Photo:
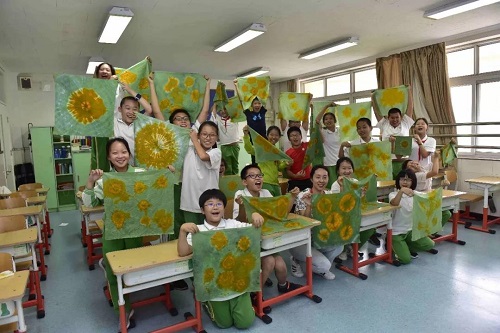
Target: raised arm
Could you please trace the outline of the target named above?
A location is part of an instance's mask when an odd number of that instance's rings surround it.
[[[156,119],[165,120],[160,108],[158,98],[155,90],[154,79],[154,72],[151,72],[148,77],[148,83],[149,81],[151,100],[152,112],[154,116]]]
[[[145,114],[149,116],[152,115],[152,108],[148,101],[145,99],[139,94],[132,89],[127,83],[120,81],[120,84],[129,94],[137,99],[137,96],[141,96],[138,100],[138,101],[145,111]]]
[[[207,76],[206,75],[204,76],[207,81],[206,83],[206,87],[204,99],[203,106],[197,118],[198,122],[202,123],[207,120],[209,115],[210,93],[210,85],[211,79]]]
[[[190,137],[194,147],[196,153],[202,161],[210,161],[210,157],[209,155],[201,145],[198,139],[198,133],[194,130],[192,129],[190,133]]]
[[[329,104],[325,105],[318,115],[316,116],[315,121],[316,124],[320,125],[324,114],[328,108],[336,106],[336,103],[332,102]],[[311,103],[311,114],[313,111],[313,107]]]
[[[282,133],[285,129],[286,129],[288,121],[284,119],[280,119],[280,125]]]
[[[384,117],[381,114],[375,99],[375,95],[373,91],[371,97],[372,106],[374,110],[375,118],[376,116],[377,121],[379,121]]]
[[[426,178],[430,178],[435,176],[438,175],[439,171],[440,163],[440,155],[439,151],[436,151],[433,156],[432,163],[432,169],[426,174]]]
[[[413,115],[413,96],[411,86],[412,85],[408,85],[408,103],[407,110],[406,114],[411,118]]]

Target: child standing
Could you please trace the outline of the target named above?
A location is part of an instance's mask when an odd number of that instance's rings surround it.
[[[396,177],[396,191],[389,194],[389,200],[391,205],[396,206],[401,206],[393,214],[392,230],[393,234],[392,238],[393,250],[399,261],[403,264],[407,264],[411,262],[411,258],[416,256],[416,251],[428,251],[434,254],[439,252],[433,248],[435,243],[428,237],[424,237],[416,241],[412,241],[412,221],[413,199],[414,191],[417,184],[417,180],[415,174],[410,170],[401,170]]]
[[[185,223],[181,226],[179,238],[177,246],[179,256],[186,256],[192,253],[192,233],[201,232],[212,230],[220,230],[224,229],[249,227],[251,225],[232,219],[224,219],[223,215],[227,200],[222,191],[215,189],[211,189],[203,192],[199,198],[199,206],[204,216],[203,224],[199,225],[192,223]],[[237,293],[228,297],[210,300],[206,304],[209,315],[218,327],[223,328],[228,328],[234,325],[239,329],[245,329],[250,327],[254,321],[255,315],[252,305],[249,293]],[[254,227],[261,227],[263,220],[256,218],[252,223]]]
[[[321,129],[323,144],[325,155],[323,161],[323,165],[327,167],[329,172],[329,182],[327,186],[329,188],[337,177],[336,176],[335,166],[337,161],[339,157],[340,144],[340,137],[338,132],[336,129],[336,119],[335,114],[330,112],[326,113],[326,110],[337,105],[333,102],[332,102],[323,108],[317,116],[315,120],[317,126],[321,126],[321,120],[325,127]],[[312,105],[311,108],[312,111]]]
[[[225,162],[225,175],[237,175],[239,168],[239,152],[240,150],[238,134],[238,124],[232,122],[226,110],[227,109],[222,109],[219,116],[216,111],[216,105],[214,104],[212,108],[212,113],[213,121],[217,124],[219,133],[219,143],[223,158]]]
[[[412,152],[409,158],[413,161],[417,161],[422,167],[426,168],[431,162],[431,156],[436,150],[436,141],[433,137],[427,137],[428,123],[427,119],[423,118],[419,118],[415,121],[414,132],[414,140],[412,140]]]
[[[303,122],[294,120],[290,120],[288,121],[284,119],[281,119],[280,124],[281,130],[283,133],[287,133],[288,129],[292,127],[296,127],[300,129],[303,138],[307,138],[307,132],[309,128],[309,120]],[[281,138],[281,147],[282,151],[286,152],[290,147],[291,149],[291,144],[288,138],[284,136],[282,137]]]
[[[304,160],[308,144],[306,142],[302,142],[302,135],[300,129],[297,127],[291,127],[287,132],[287,136],[291,143],[292,147],[285,152],[293,160],[293,164],[286,168],[286,173],[289,179],[288,186],[288,191],[296,187],[298,187],[301,191],[312,186],[310,177],[311,169],[311,163],[304,168],[303,167]]]
[[[247,125],[254,130],[259,134],[264,137],[266,137],[266,123],[265,116],[267,109],[263,107],[261,101],[256,97],[252,102],[251,108],[244,110],[244,114],[246,115]],[[255,155],[251,155],[252,164],[255,164]],[[249,140],[253,143],[251,139]]]
[[[359,118],[356,123],[357,132],[359,136],[359,138],[349,141],[342,142],[339,149],[338,156],[340,158],[345,156],[349,158],[349,149],[352,145],[356,145],[368,143],[373,142],[380,142],[377,138],[372,137],[371,134],[373,128],[370,119],[366,118]]]

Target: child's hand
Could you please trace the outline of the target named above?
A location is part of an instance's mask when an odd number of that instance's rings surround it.
[[[118,76],[117,75],[113,75],[109,78],[113,80],[118,80]]]
[[[396,139],[395,137],[391,135],[389,138],[389,141],[392,143],[394,143]]]
[[[350,148],[351,146],[351,144],[347,141],[345,141],[341,143],[341,148]]]
[[[88,180],[91,182],[95,183],[97,180],[101,178],[104,172],[100,169],[94,169],[96,170],[91,170],[89,176]]]
[[[301,177],[304,177],[306,174],[305,170],[300,170],[297,174],[296,172],[296,176],[297,178]]]
[[[190,133],[190,137],[193,142],[194,143],[198,141],[198,134],[195,130],[191,129]]]
[[[243,127],[243,131],[244,135],[249,135],[249,129],[248,125],[246,125]]]
[[[176,170],[174,166],[172,165],[168,165],[168,169],[173,173],[175,173],[175,169]]]
[[[152,63],[152,60],[150,56],[147,56],[146,59],[149,63]]]
[[[210,77],[207,75],[202,76],[208,81],[210,80]]]
[[[255,212],[253,212],[251,218],[252,216],[252,225],[256,228],[257,228],[261,227],[264,222],[264,218],[259,213]]]
[[[289,192],[292,196],[293,197],[295,198],[300,193],[300,189],[297,187],[295,187],[290,191]]]
[[[192,223],[185,223],[181,225],[180,231],[186,233],[194,233],[192,234],[199,232],[198,226],[196,224]]]
[[[414,138],[417,144],[418,145],[422,145],[423,143],[419,135],[418,134],[414,134]]]
[[[310,192],[306,192],[306,194],[305,192],[301,199],[307,206],[311,206],[311,202],[312,194]]]
[[[155,74],[156,73],[153,72],[149,73],[149,74],[147,78],[150,85],[154,84],[154,78]]]
[[[414,195],[414,191],[410,188],[401,188],[401,191],[405,194],[411,197]]]
[[[233,201],[239,205],[241,205],[243,202],[242,196],[240,195],[239,195],[234,199],[235,200]]]

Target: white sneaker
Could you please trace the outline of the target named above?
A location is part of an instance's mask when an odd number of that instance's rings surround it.
[[[348,259],[347,254],[346,250],[345,252],[344,250],[338,257],[340,260],[345,261]]]
[[[351,245],[346,245],[345,247],[345,251],[348,257],[352,258],[353,256],[353,249]]]
[[[304,274],[300,265],[294,258],[292,255],[290,259],[291,261],[291,273],[294,277],[298,277],[299,278],[304,276]]]
[[[325,279],[330,280],[334,280],[335,278],[335,274],[329,271],[328,271],[324,273],[322,273],[316,274],[324,278]]]

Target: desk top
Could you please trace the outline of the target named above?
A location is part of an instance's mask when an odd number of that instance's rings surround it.
[[[444,172],[441,172],[436,175],[431,178],[435,179],[440,179],[444,178],[445,174]]]
[[[44,188],[39,188],[35,189],[38,194],[40,195],[44,195],[51,189],[47,187],[42,187]]]
[[[38,233],[36,227],[29,227],[31,228],[2,233],[0,233],[0,247],[8,247],[17,245],[22,244],[29,244],[37,242]]]
[[[40,195],[35,197],[26,198],[26,203],[29,205],[33,205],[44,204],[46,201],[47,197],[44,195]]]
[[[43,207],[40,205],[33,205],[35,206],[30,206],[15,208],[0,210],[0,216],[12,216],[17,215],[32,216],[41,214]]]
[[[500,177],[488,176],[481,176],[483,177],[474,178],[466,180],[465,181],[465,182],[482,184],[491,185],[499,185],[500,183]]]
[[[466,194],[466,192],[456,191],[443,189],[442,196],[442,198],[448,198],[459,197],[465,194]]]
[[[321,224],[321,222],[317,220],[307,217],[303,216],[299,216],[298,214],[293,213],[289,213],[288,216],[289,219],[298,218],[304,219],[311,223],[310,224],[310,225],[303,229],[312,228],[313,227]],[[262,235],[261,239],[265,239],[274,238],[290,232],[296,231],[297,229],[293,229],[293,230],[282,232],[273,233],[273,234]],[[303,230],[301,229],[299,229],[299,230]]]
[[[104,212],[104,206],[87,207],[87,206],[82,205],[80,208],[80,209],[83,214],[87,214],[94,213]]]
[[[29,270],[21,271],[16,272],[13,276],[6,278],[0,280],[0,301],[4,302],[8,300],[16,300],[20,299],[24,295],[29,275]]]
[[[281,184],[288,183],[289,179],[281,177],[278,178],[279,184]]]
[[[95,221],[97,225],[101,232],[104,232],[104,221],[101,219]]]
[[[11,193],[0,193],[0,199],[2,199],[10,197]]]
[[[178,256],[177,247],[177,240],[164,243],[132,249],[110,252],[106,254],[109,263],[112,270],[115,275],[123,275],[123,274],[146,269],[165,264],[183,261],[191,259],[192,255],[181,257]]]
[[[383,204],[382,206],[377,208],[368,210],[366,211],[362,211],[362,217],[365,217],[383,213],[392,211],[397,209],[401,207],[399,206],[393,206],[387,203],[380,203]]]
[[[395,187],[395,181],[393,180],[386,180],[382,181],[377,181],[377,187],[378,189],[382,188]]]

